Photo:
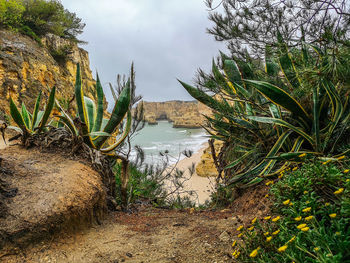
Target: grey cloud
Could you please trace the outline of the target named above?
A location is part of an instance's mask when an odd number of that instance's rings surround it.
[[[90,43],[83,47],[90,53],[91,68],[98,71],[105,88],[108,82],[115,83],[116,74],[128,74],[131,62],[135,61],[137,91],[148,101],[162,101],[176,99],[188,100],[192,99],[178,83],[177,78],[191,83],[198,68],[209,69],[211,64],[211,59],[218,54],[219,49],[224,50],[224,45],[214,41],[213,37],[206,33],[206,28],[210,26],[205,5],[201,0],[119,0],[115,1],[109,0],[61,0],[62,4],[69,10],[76,13],[87,25],[81,38]],[[105,93],[109,94],[107,88]]]

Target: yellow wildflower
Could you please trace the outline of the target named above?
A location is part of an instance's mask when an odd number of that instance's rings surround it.
[[[235,230],[240,231],[243,229],[243,225],[240,226]]]
[[[336,236],[340,236],[342,234],[340,232],[336,232],[335,234]]]
[[[285,205],[288,205],[290,203],[290,199],[286,200],[282,203]]]
[[[252,226],[247,229],[250,231],[252,231],[254,228],[254,226]]]
[[[296,221],[299,221],[303,218],[300,216],[293,219]]]
[[[328,160],[324,162],[321,164],[326,165],[330,162],[332,161],[330,160]]]
[[[302,153],[304,154],[300,154],[299,157],[301,158],[306,156],[306,153]]]
[[[314,219],[313,218],[313,216],[309,216],[304,219],[307,221]]]
[[[316,252],[320,250],[320,248],[319,247],[315,247],[314,250]]]
[[[336,159],[339,160],[345,159],[345,155],[341,156]]]
[[[297,166],[293,168],[292,171],[295,171],[299,168]]]
[[[278,177],[280,180],[283,176],[283,174],[280,174]]]
[[[264,184],[267,186],[272,185],[274,182],[273,181],[269,181]]]
[[[268,193],[267,195],[266,193],[265,198],[269,197]]]
[[[270,236],[266,238],[266,242],[270,242],[271,241],[273,237],[271,236]]]
[[[235,246],[237,242],[236,239],[232,244],[232,247],[236,247]]]
[[[271,219],[271,216],[266,216],[268,217],[264,217],[264,220],[268,220]]]
[[[349,173],[350,169],[347,169],[342,172],[344,173]]]
[[[279,249],[278,247],[278,252],[284,252],[287,248],[289,246],[285,245],[283,247],[282,245]]]
[[[273,222],[277,222],[280,218],[280,216],[278,216],[272,219]]]
[[[253,225],[257,220],[256,216],[251,222]]]
[[[302,192],[305,194],[306,194],[309,192],[307,191]]]
[[[347,179],[344,181],[349,182],[350,182],[350,179]]]
[[[239,233],[237,237],[241,238],[240,237],[244,234],[240,233],[240,235]]]
[[[265,236],[269,235],[269,232],[265,232],[264,235]]]
[[[293,206],[293,202],[291,202],[290,201],[289,206]]]
[[[307,224],[306,224],[302,223],[304,224],[300,224],[296,227],[299,229],[301,229],[307,227]]]
[[[256,257],[258,254],[258,252],[260,248],[259,246],[258,248],[252,251],[249,256],[252,258]]]
[[[331,213],[333,214],[329,214],[329,216],[332,218],[334,218],[338,215],[335,213]]]
[[[238,258],[240,254],[240,251],[236,250],[235,249],[233,253],[232,254],[232,255],[234,258]]]
[[[327,202],[326,201],[325,206],[329,206],[330,204],[331,203]]]
[[[271,234],[273,235],[277,235],[280,231],[281,230],[276,230],[276,231]]]
[[[300,230],[304,232],[305,232],[309,230],[309,227],[305,227]]]
[[[296,238],[296,236],[293,236],[287,243],[287,244],[294,241]]]
[[[338,190],[333,193],[336,195],[341,194],[344,190],[344,188],[339,188]]]
[[[311,211],[311,207],[308,207],[302,210],[302,212],[306,212],[304,213],[309,212]]]

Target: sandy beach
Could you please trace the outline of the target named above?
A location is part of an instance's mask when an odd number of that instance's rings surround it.
[[[206,177],[198,176],[195,171],[194,173],[189,179],[189,180],[184,183],[184,191],[194,191],[198,194],[193,197],[193,201],[196,201],[197,205],[206,203],[204,202],[209,199],[210,195],[214,190],[215,182],[215,177]],[[205,143],[198,152],[194,153],[191,157],[182,159],[183,160],[179,161],[176,167],[180,170],[185,171],[184,176],[189,178],[190,173],[189,169],[193,163],[195,164],[199,163],[204,150],[208,147],[208,143]]]

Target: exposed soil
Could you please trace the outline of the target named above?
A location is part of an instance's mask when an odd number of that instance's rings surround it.
[[[231,262],[230,252],[232,231],[239,225],[238,217],[233,217],[231,211],[215,212],[200,212],[164,210],[146,208],[136,214],[114,213],[101,225],[77,234],[71,235],[67,234],[55,237],[49,242],[42,243],[23,250],[17,250],[18,255],[9,255],[15,251],[0,255],[0,258],[5,262],[74,262],[78,263],[99,262],[198,262]]]
[[[90,226],[95,222],[101,220],[106,213],[106,197],[100,175],[85,164],[75,160],[70,160],[61,156],[60,154],[46,153],[41,152],[37,149],[26,150],[20,146],[11,146],[0,150],[0,156],[2,160],[1,169],[7,171],[1,174],[1,180],[5,182],[9,191],[14,188],[15,193],[4,200],[6,212],[0,217],[0,249],[4,246],[25,246],[34,240],[50,237],[52,232],[64,229],[77,230],[84,226]]]
[[[87,189],[99,188],[98,177],[94,171],[82,163],[64,158],[58,154],[52,153],[43,153],[37,150],[23,151],[16,146],[1,150],[0,154],[6,161],[6,167],[14,171],[13,177],[7,176],[6,181],[18,187],[18,194],[6,203],[12,212],[4,220],[0,221],[0,228],[13,233],[14,240],[22,240],[20,235],[24,235],[24,240],[32,242],[10,242],[6,238],[7,246],[0,251],[0,262],[16,263],[21,262],[72,262],[76,263],[105,262],[109,263],[124,262],[202,262],[233,262],[231,244],[237,234],[235,229],[242,224],[246,224],[256,216],[261,217],[270,212],[264,197],[267,192],[266,186],[255,187],[253,191],[247,191],[237,198],[230,208],[219,211],[195,211],[191,209],[181,211],[158,209],[147,206],[139,207],[137,212],[130,214],[119,212],[110,213],[104,220],[89,220],[94,222],[88,229],[86,221],[81,218],[95,218],[84,215],[84,211],[92,210],[79,210],[79,206],[92,207],[100,197],[93,196]],[[38,195],[30,195],[28,189],[35,189]],[[55,223],[62,226],[74,225],[75,227],[64,227],[54,228]],[[54,177],[47,176],[47,170],[53,171]],[[48,216],[44,219],[42,211],[44,207]],[[92,173],[92,181],[85,179]],[[36,224],[30,226],[31,220],[36,220]],[[21,165],[13,166],[14,161]],[[44,238],[39,233],[45,233]],[[37,177],[36,183],[32,179]],[[4,238],[1,232],[0,238]],[[67,220],[72,218],[77,220]]]

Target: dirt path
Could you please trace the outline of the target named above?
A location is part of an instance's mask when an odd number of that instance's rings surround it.
[[[121,212],[112,214],[103,224],[75,234],[61,234],[51,240],[26,249],[24,251],[18,250],[16,255],[0,255],[0,261],[9,263],[16,262],[72,262],[76,263],[103,262],[111,263],[122,262],[218,262],[232,262],[230,255],[231,236],[233,231],[239,223],[240,220],[232,216],[232,212],[227,211],[219,212],[200,212],[164,210],[149,208],[145,208],[141,212],[129,215]]]

